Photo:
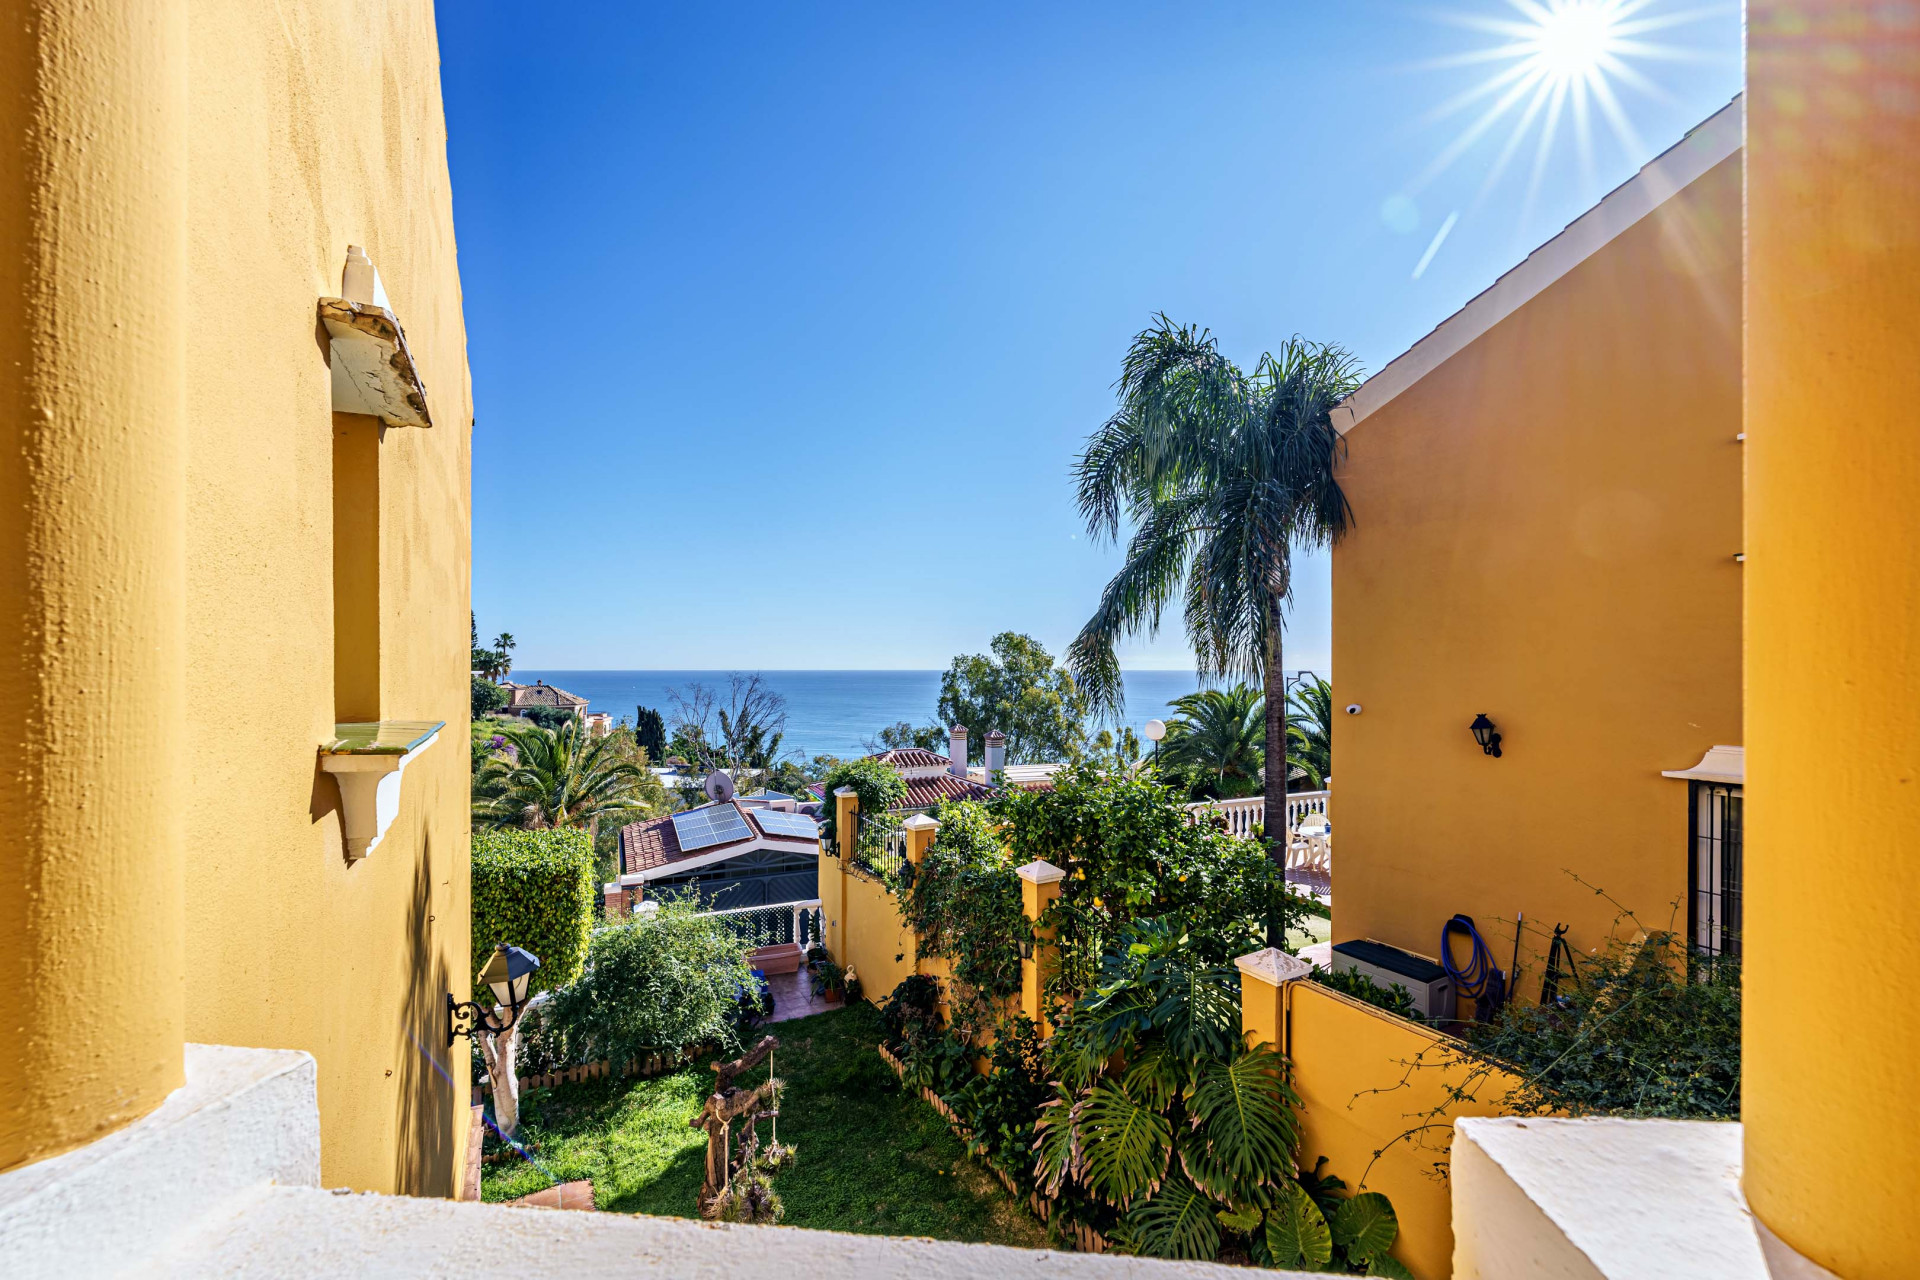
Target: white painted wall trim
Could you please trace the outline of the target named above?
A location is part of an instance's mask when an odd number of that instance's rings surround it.
[[[1562,231],[1369,379],[1332,411],[1334,428],[1342,435],[1412,386],[1739,149],[1744,137],[1743,101],[1738,96]]]
[[[1744,785],[1744,747],[1739,745],[1714,745],[1706,751],[1699,763],[1687,769],[1661,772],[1663,777],[1675,779],[1712,782],[1735,785]]]

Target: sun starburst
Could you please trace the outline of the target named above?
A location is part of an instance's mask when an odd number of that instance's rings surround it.
[[[1624,90],[1670,104],[1674,97],[1636,64],[1712,60],[1715,55],[1667,43],[1666,33],[1704,19],[1726,15],[1733,6],[1728,1],[1660,10],[1661,0],[1504,0],[1505,11],[1484,12],[1440,11],[1430,15],[1442,23],[1496,37],[1492,43],[1421,64],[1428,68],[1487,67],[1487,74],[1426,114],[1427,125],[1465,116],[1465,122],[1403,191],[1409,198],[1430,185],[1491,136],[1498,141],[1471,204],[1477,206],[1497,186],[1531,138],[1531,170],[1519,209],[1521,225],[1527,225],[1544,174],[1563,134],[1570,135],[1584,183],[1591,190],[1597,183],[1594,122],[1597,115],[1623,153],[1642,162],[1648,151],[1621,98]],[[1419,275],[1445,235],[1444,230],[1421,260]]]

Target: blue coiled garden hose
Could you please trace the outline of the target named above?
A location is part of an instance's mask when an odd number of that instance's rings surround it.
[[[1441,943],[1441,957],[1444,970],[1454,985],[1455,993],[1475,999],[1475,1020],[1489,1022],[1506,1001],[1506,975],[1494,965],[1490,952],[1471,917],[1464,914],[1456,914],[1444,925]],[[1471,941],[1470,959],[1464,969],[1456,965],[1450,946],[1455,933],[1464,933]]]

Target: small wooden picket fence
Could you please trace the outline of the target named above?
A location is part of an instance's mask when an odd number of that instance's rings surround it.
[[[518,1087],[520,1092],[611,1077],[613,1068],[609,1060],[603,1059],[558,1071],[518,1077]],[[653,1054],[642,1060],[628,1061],[620,1075],[648,1078],[677,1069],[695,1056],[691,1049],[676,1055]],[[474,1085],[472,1096],[472,1105],[481,1105],[490,1084]]]
[[[971,1144],[974,1135],[946,1102],[930,1089],[922,1086],[918,1091],[923,1100],[947,1121],[954,1132],[965,1143]],[[1069,1233],[1078,1251],[1089,1253],[1105,1253],[1110,1246],[1101,1233],[1083,1224],[1070,1224]],[[1029,1212],[1043,1224],[1051,1220],[1054,1201],[1036,1192],[1026,1193],[1024,1204]],[[978,1161],[994,1175],[1018,1203],[1023,1193],[1009,1174],[990,1162]],[[882,1044],[877,1046],[878,1054],[905,1084],[906,1066]]]

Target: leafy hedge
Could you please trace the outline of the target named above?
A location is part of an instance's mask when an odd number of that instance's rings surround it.
[[[668,900],[652,916],[640,915],[593,932],[588,968],[579,980],[555,993],[542,1018],[548,1030],[564,1038],[567,1054],[574,1062],[605,1058],[620,1064],[656,1052],[670,1056],[704,1044],[728,1053],[739,1046],[739,1000],[753,983],[744,945],[718,918],[701,915],[690,901]]]
[[[541,960],[531,988],[535,992],[569,985],[581,975],[597,904],[592,838],[586,831],[571,829],[539,830],[498,829],[474,832],[472,839],[471,878],[472,961],[476,976],[499,941],[522,947]],[[492,993],[476,985],[475,999],[489,1001]]]
[[[900,912],[916,936],[916,954],[922,958],[945,957],[952,961],[956,989],[953,1015],[963,1030],[973,1034],[991,1027],[995,1009],[1022,990],[1021,948],[1033,935],[1025,914],[1020,880],[998,834],[992,815],[979,803],[959,802],[941,806],[939,830],[920,867],[904,864],[896,881]]]

